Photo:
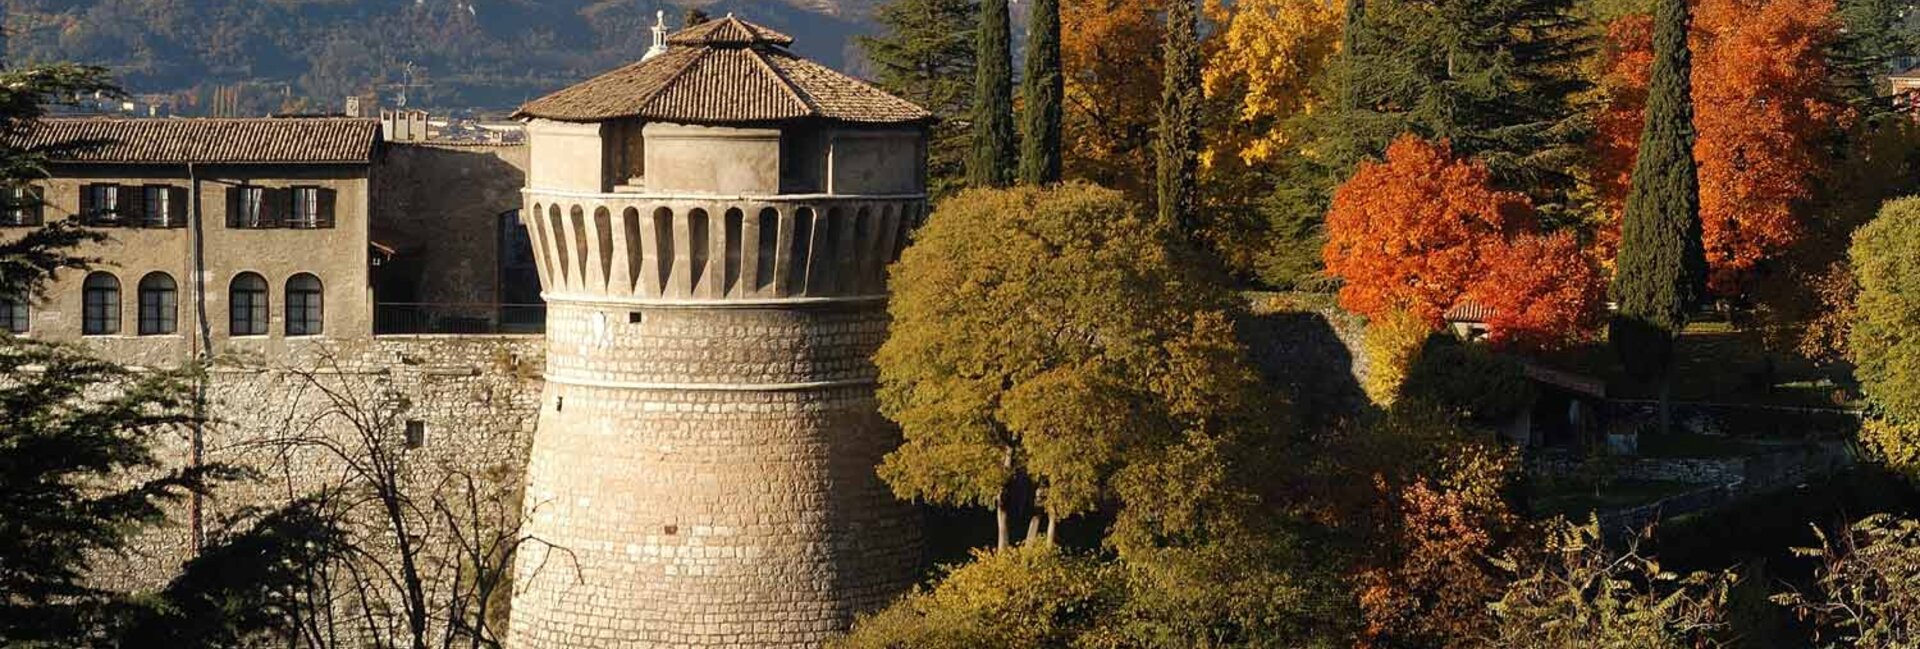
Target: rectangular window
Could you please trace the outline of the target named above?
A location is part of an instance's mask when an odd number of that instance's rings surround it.
[[[166,185],[147,185],[140,190],[142,200],[141,223],[147,227],[166,228],[184,225],[176,222],[176,208],[173,187]]]
[[[102,226],[120,225],[123,207],[121,200],[121,187],[113,184],[90,184],[83,187],[81,213],[83,224]]]
[[[316,187],[296,187],[291,190],[291,203],[288,223],[288,227],[309,229],[321,227],[320,204],[320,189]]]
[[[150,290],[143,287],[139,294],[139,334],[144,335],[162,335],[175,333],[177,328],[177,292],[173,290]]]
[[[22,299],[0,297],[0,330],[16,334],[22,334],[29,331],[30,311],[26,300]]]
[[[254,229],[275,227],[267,200],[267,189],[263,187],[243,185],[232,188],[229,193],[231,198],[229,202],[229,227]]]
[[[40,190],[37,186],[21,184],[8,188],[5,195],[6,203],[4,211],[0,211],[0,226],[37,226],[41,224],[42,204]]]

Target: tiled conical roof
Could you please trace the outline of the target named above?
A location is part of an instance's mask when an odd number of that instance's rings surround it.
[[[793,42],[792,37],[729,15],[671,35],[667,52],[617,69],[525,104],[514,116],[582,122],[629,118],[700,124],[760,123],[814,118],[854,123],[889,124],[924,122],[932,117],[925,109],[854,78],[792,54],[784,48]]]

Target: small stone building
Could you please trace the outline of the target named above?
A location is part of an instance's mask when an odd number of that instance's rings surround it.
[[[886,335],[884,267],[906,246],[908,230],[923,217],[926,110],[788,52],[787,35],[729,16],[662,38],[651,56],[522,106],[531,151],[523,220],[531,236],[548,309],[546,382],[528,473],[525,506],[533,539],[518,557],[510,643],[518,649],[577,647],[814,647],[849,625],[855,613],[883,605],[907,587],[921,557],[917,513],[893,497],[874,470],[899,435],[877,412],[871,356]]]

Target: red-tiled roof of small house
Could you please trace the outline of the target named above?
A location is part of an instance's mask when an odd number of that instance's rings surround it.
[[[1462,301],[1445,312],[1443,316],[1446,321],[1464,323],[1484,323],[1495,314],[1493,308],[1471,301]]]
[[[26,148],[47,150],[53,162],[129,164],[366,164],[371,163],[381,127],[377,119],[330,117],[257,118],[43,118],[31,126],[17,145]]]
[[[776,122],[811,118],[858,124],[911,124],[931,120],[931,114],[919,106],[878,89],[865,82],[792,54],[784,48],[794,39],[776,31],[730,16],[672,34],[665,53],[605,73],[525,104],[513,116],[585,123],[626,118],[712,125]]]

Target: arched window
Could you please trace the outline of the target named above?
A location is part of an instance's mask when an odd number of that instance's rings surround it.
[[[177,324],[177,288],[175,280],[165,272],[152,272],[143,277],[138,285],[138,331],[140,335],[159,335],[176,333]]]
[[[320,280],[312,274],[301,273],[293,276],[287,282],[285,298],[285,318],[286,336],[307,336],[323,334],[323,289]]]
[[[116,277],[106,272],[93,272],[86,277],[83,284],[83,335],[110,335],[119,333],[121,312],[120,291],[120,283]]]
[[[229,334],[235,336],[262,335],[268,334],[268,284],[259,274],[248,272],[236,276],[230,285],[229,298]]]
[[[30,327],[30,308],[27,300],[23,298],[0,296],[0,331],[18,334],[26,333]]]

